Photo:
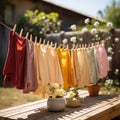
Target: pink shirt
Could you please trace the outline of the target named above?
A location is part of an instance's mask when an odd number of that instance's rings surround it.
[[[104,45],[100,45],[96,47],[96,51],[95,54],[97,62],[99,69],[99,78],[103,78],[107,76],[109,69],[109,64],[107,58],[107,53],[105,48]]]

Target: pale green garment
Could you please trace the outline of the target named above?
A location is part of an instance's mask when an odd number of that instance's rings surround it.
[[[95,61],[94,48],[91,47],[91,48],[86,49],[87,53],[87,56],[89,63],[92,75],[92,80],[94,84],[98,81],[98,74],[97,69],[98,69],[96,65]]]

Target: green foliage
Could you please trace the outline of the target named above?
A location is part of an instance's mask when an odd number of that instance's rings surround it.
[[[105,10],[104,19],[108,21],[111,21],[113,23],[114,27],[119,28],[120,28],[120,1],[116,2],[117,1],[113,0],[110,6],[108,6]]]
[[[18,33],[22,27],[24,30],[25,35],[27,31],[28,32],[34,36],[40,37],[44,38],[44,35],[47,34],[56,33],[60,32],[61,23],[61,19],[60,21],[58,13],[52,12],[48,14],[44,13],[45,12],[41,12],[38,10],[33,10],[35,11],[29,10],[28,10],[20,20],[18,23]]]

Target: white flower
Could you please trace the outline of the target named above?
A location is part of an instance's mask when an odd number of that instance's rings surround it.
[[[62,44],[65,44],[69,41],[66,39],[65,38],[62,42],[64,43]]]
[[[97,33],[97,29],[96,28],[92,28],[94,29],[91,29],[91,34],[96,34]]]
[[[71,37],[70,40],[71,42],[75,43],[76,41],[76,37]]]
[[[117,75],[119,74],[119,69],[116,69],[114,73]]]
[[[74,32],[77,28],[76,25],[71,25],[70,27]]]
[[[113,80],[112,79],[108,79],[106,82],[110,85],[114,84],[113,83]]]
[[[82,32],[81,30],[82,34],[89,31],[88,30],[87,28],[82,28]]]
[[[108,22],[107,25],[108,28],[112,28],[113,26],[112,22]]]
[[[112,61],[112,57],[110,56],[107,57],[107,58],[110,63]]]
[[[97,21],[93,24],[95,27],[98,27],[100,23]]]
[[[111,36],[109,36],[108,39],[111,39]]]
[[[68,93],[68,98],[71,98],[75,96],[76,94],[76,93],[71,91],[69,92]]]
[[[90,20],[88,17],[87,19],[85,19],[84,23],[87,24],[91,21]]]
[[[107,51],[110,53],[111,53],[113,49],[111,48],[113,47],[108,47]]]
[[[114,38],[115,42],[119,42],[120,40],[119,38],[115,38],[115,40]]]

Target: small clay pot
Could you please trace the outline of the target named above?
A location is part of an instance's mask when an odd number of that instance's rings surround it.
[[[97,96],[99,95],[100,88],[100,85],[88,85],[90,86],[86,86],[88,90],[89,94],[89,96],[94,96],[92,97]]]

